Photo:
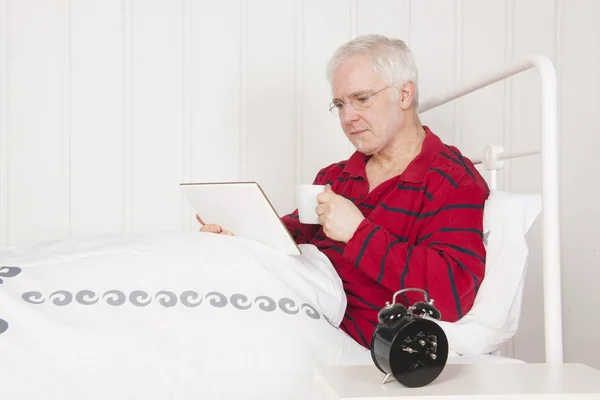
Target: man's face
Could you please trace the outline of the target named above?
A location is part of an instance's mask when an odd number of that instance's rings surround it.
[[[356,56],[346,60],[338,67],[333,76],[332,85],[334,103],[345,102],[339,115],[341,125],[345,134],[357,150],[368,155],[376,153],[384,149],[395,138],[402,127],[403,121],[403,112],[398,101],[393,100],[394,88],[385,89],[373,96],[368,96],[387,87],[372,67],[370,59],[365,56]],[[363,103],[366,108],[357,110],[347,102],[352,99],[356,103]]]

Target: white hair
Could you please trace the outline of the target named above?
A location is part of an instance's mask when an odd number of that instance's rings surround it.
[[[414,84],[415,90],[413,101],[414,108],[418,107],[418,73],[412,51],[407,46],[402,40],[389,38],[384,36],[371,34],[358,37],[346,43],[337,49],[329,61],[327,67],[327,78],[331,86],[334,72],[345,60],[351,57],[359,55],[366,55],[371,58],[374,71],[378,73],[385,84],[392,87],[399,89],[410,80]]]

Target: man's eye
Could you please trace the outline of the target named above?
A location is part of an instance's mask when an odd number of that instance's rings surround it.
[[[362,104],[366,103],[369,99],[371,97],[367,96],[360,96],[356,98],[356,102],[357,101]]]
[[[344,106],[343,103],[334,103],[334,107],[339,110],[341,110],[343,107]]]

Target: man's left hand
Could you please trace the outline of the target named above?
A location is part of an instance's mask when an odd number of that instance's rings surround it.
[[[351,239],[359,225],[365,218],[359,209],[349,200],[333,192],[330,185],[327,184],[324,191],[317,196],[318,205],[315,212],[319,215],[319,222],[323,227],[323,231],[329,238],[346,243]]]

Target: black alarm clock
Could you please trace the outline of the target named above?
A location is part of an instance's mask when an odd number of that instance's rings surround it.
[[[385,374],[382,384],[389,382],[391,377],[395,378],[398,382],[407,387],[422,387],[434,381],[444,369],[447,361],[449,348],[447,338],[442,328],[431,319],[441,320],[441,314],[433,305],[433,299],[430,300],[426,291],[414,288],[406,288],[395,293],[391,305],[388,301],[378,314],[378,324],[373,334],[371,342],[371,356],[377,368]],[[424,302],[417,302],[407,308],[395,300],[397,296],[408,291],[418,291],[424,294]]]

